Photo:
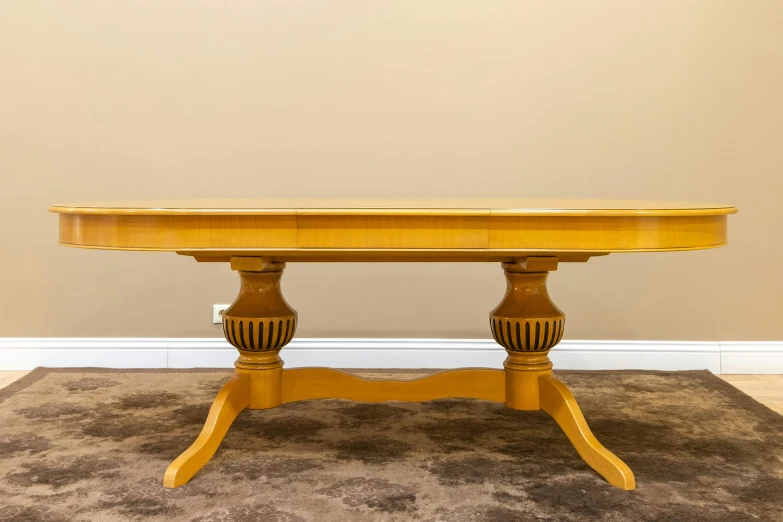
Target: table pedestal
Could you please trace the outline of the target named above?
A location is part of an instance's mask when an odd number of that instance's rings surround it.
[[[550,301],[546,288],[548,272],[557,268],[557,260],[553,258],[529,258],[513,263],[503,263],[508,284],[504,300],[489,314],[493,338],[509,353],[502,370],[488,369],[463,369],[443,372],[412,381],[369,380],[326,368],[307,368],[284,370],[278,351],[293,338],[297,323],[297,314],[285,301],[280,290],[280,280],[285,265],[260,258],[232,258],[232,267],[240,272],[241,284],[239,296],[222,317],[225,338],[240,351],[234,374],[217,395],[201,433],[193,444],[167,468],[164,478],[164,487],[173,488],[187,483],[213,456],[233,421],[243,409],[266,409],[301,400],[336,398],[366,402],[401,401],[417,402],[453,397],[472,398],[505,403],[508,407],[521,410],[544,410],[557,422],[584,461],[614,486],[627,490],[635,489],[634,476],[626,464],[600,444],[591,432],[573,396],[566,386],[553,375],[548,351],[562,339],[565,315]]]

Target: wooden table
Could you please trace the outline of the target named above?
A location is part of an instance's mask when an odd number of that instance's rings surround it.
[[[234,375],[218,393],[199,438],[165,471],[164,486],[173,488],[186,483],[211,459],[234,419],[244,409],[265,409],[308,399],[337,398],[368,402],[429,400],[450,397],[466,397],[506,403],[509,408],[546,411],[558,423],[585,462],[615,486],[630,491],[636,484],[630,468],[595,439],[570,391],[553,374],[548,352],[563,338],[565,315],[548,298],[546,278],[562,262],[586,262],[590,257],[622,252],[673,251],[720,247],[727,243],[727,215],[737,212],[733,206],[705,203],[647,201],[475,199],[449,200],[180,200],[75,203],[52,206],[49,210],[59,214],[60,244],[74,247],[123,250],[172,251],[205,262],[226,262],[240,274],[241,286],[237,299],[223,314],[223,335],[239,352]],[[508,283],[504,299],[488,316],[492,337],[509,353],[502,369],[462,369],[435,374],[415,381],[371,381],[326,368],[284,369],[278,352],[294,337],[299,317],[281,295],[280,281],[286,262],[314,262],[318,261],[493,262],[501,263]]]

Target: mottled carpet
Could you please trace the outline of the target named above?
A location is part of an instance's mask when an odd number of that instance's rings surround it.
[[[165,467],[197,437],[216,392],[229,376],[227,371],[131,371],[38,369],[0,392],[0,521],[112,521],[116,520],[330,522],[412,520],[456,522],[469,521],[783,521],[783,418],[707,372],[557,372],[573,391],[598,439],[635,471],[638,489],[628,492],[613,488],[583,463],[556,424],[544,412],[517,412],[493,403],[458,398],[418,404],[401,403],[365,404],[337,400],[301,402],[271,410],[242,412],[215,457],[188,485],[171,491],[160,486]]]

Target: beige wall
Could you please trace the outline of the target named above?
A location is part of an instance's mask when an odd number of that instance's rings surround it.
[[[211,322],[211,304],[232,301],[239,282],[226,265],[201,265],[173,254],[118,253],[67,249],[56,245],[56,217],[46,213],[47,204],[66,200],[162,197],[376,197],[582,197],[714,200],[739,205],[741,213],[730,218],[730,247],[693,253],[616,255],[562,268],[551,277],[551,294],[569,318],[567,339],[783,340],[782,224],[783,150],[783,4],[780,0],[628,1],[381,1],[349,0],[202,1],[4,0],[0,12],[0,336],[220,336]],[[504,283],[500,267],[487,264],[290,265],[283,283],[287,299],[300,313],[300,336],[488,337],[487,312],[501,299]]]

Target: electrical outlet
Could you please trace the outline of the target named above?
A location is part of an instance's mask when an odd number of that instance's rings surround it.
[[[222,324],[222,315],[225,310],[231,305],[227,304],[213,304],[213,324]]]

